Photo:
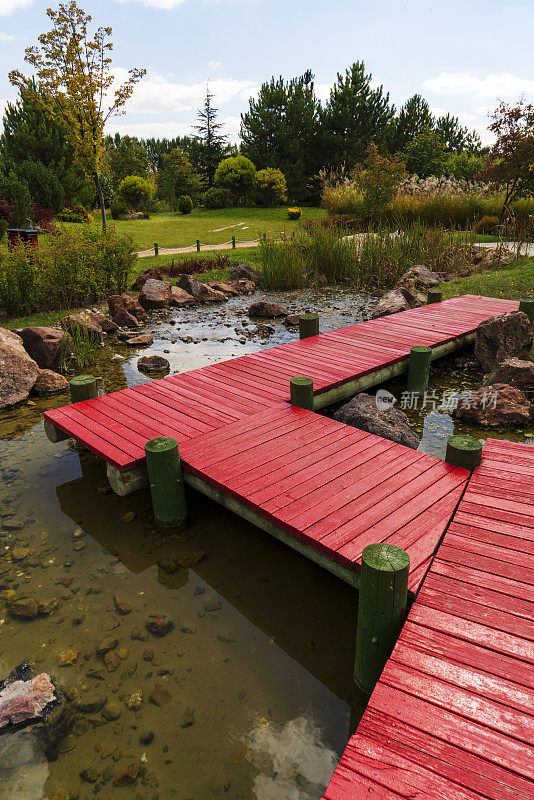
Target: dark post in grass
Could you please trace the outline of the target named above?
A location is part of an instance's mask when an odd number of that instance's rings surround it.
[[[236,235],[232,236],[232,249],[235,249],[236,247],[236,241],[235,236]]]
[[[80,375],[80,376],[73,377],[69,383],[70,389],[71,403],[73,403],[96,398],[98,395],[97,379],[90,375]]]
[[[415,346],[411,348],[410,355],[407,385],[408,391],[413,393],[422,394],[427,390],[428,386],[430,367],[432,352],[431,347],[421,346]]]
[[[362,557],[358,609],[354,678],[359,687],[367,694],[371,693],[391,653],[402,628],[407,608],[407,593],[410,557],[405,551],[391,544],[378,543],[364,547]]]
[[[319,334],[319,315],[315,314],[303,314],[299,316],[299,333],[300,339],[311,337]]]
[[[481,458],[483,445],[479,440],[473,437],[465,435],[453,435],[448,438],[446,452],[445,461],[455,466],[459,466],[469,470],[472,470],[481,463]]]
[[[166,527],[186,525],[187,520],[187,509],[181,463],[177,441],[169,437],[156,437],[146,442],[145,448],[146,462],[153,505],[155,521]]]
[[[159,254],[159,248],[158,243],[154,243],[155,256],[158,256]]]
[[[534,299],[524,299],[526,300],[521,300],[519,306],[519,310],[525,313],[529,318],[531,324],[534,324]]]
[[[196,241],[196,248],[197,252],[200,252],[200,241],[198,238]]]
[[[290,380],[290,401],[292,405],[311,411],[314,409],[313,380],[307,377],[292,377]]]
[[[443,301],[443,294],[442,290],[430,288],[427,293],[427,304],[431,304]]]

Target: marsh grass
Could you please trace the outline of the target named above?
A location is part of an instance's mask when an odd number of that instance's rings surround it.
[[[100,346],[91,333],[84,328],[77,326],[72,328],[69,337],[63,337],[58,359],[58,364],[60,372],[66,372],[73,367],[77,369],[82,369],[87,366],[95,363]]]

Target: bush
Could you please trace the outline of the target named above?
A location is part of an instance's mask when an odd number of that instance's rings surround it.
[[[287,185],[285,177],[280,169],[272,168],[266,168],[256,172],[256,187],[262,201],[265,206],[273,206],[282,203],[286,198]]]
[[[143,177],[133,175],[127,177],[120,183],[118,191],[120,199],[135,211],[140,210],[145,210],[148,205],[153,193],[153,188],[151,183]]]
[[[100,299],[113,291],[122,292],[127,287],[128,275],[136,259],[131,238],[116,235],[112,227],[104,237],[99,230],[94,228],[82,228],[58,233],[36,248],[23,244],[18,245],[8,252],[0,252],[0,305],[9,315],[30,314],[38,310],[57,308],[70,308]]]
[[[187,195],[182,195],[178,201],[178,208],[179,212],[185,215],[190,214],[193,209],[193,203],[191,198]]]
[[[124,201],[119,199],[120,200],[116,200],[111,204],[110,209],[111,216],[113,220],[118,220],[128,214],[128,206]]]
[[[380,155],[378,149],[374,143],[370,143],[367,148],[367,154],[364,166],[360,165],[353,171],[352,176],[355,184],[360,190],[362,194],[362,211],[367,219],[380,220],[390,206],[399,186],[406,175],[404,164],[397,156],[388,157]]]
[[[203,203],[206,209],[219,209],[228,207],[231,203],[231,196],[229,190],[222,188],[212,187],[206,191],[203,196]]]
[[[89,223],[93,222],[93,218],[81,204],[77,204],[73,209],[64,209],[56,215],[56,219],[64,222],[77,223]]]
[[[294,220],[298,220],[301,216],[302,212],[300,207],[291,207],[287,209],[287,211],[289,219]]]
[[[171,277],[184,274],[191,275],[220,270],[228,269],[233,265],[229,257],[224,254],[216,253],[212,256],[179,260],[175,263],[173,258],[171,263],[161,268],[161,271]]]
[[[38,205],[43,208],[50,209],[56,212],[61,209],[64,198],[64,189],[56,175],[52,170],[41,163],[36,161],[26,161],[17,166],[17,176],[27,184],[30,192],[33,203]]]
[[[235,205],[242,201],[246,202],[248,194],[253,190],[254,186],[256,171],[255,167],[251,160],[243,156],[239,155],[223,159],[219,164],[215,173],[214,180],[217,187],[225,189],[231,194],[233,201]]]
[[[2,193],[3,202],[9,206],[10,210],[10,216],[9,225],[15,227],[22,228],[26,228],[31,221],[33,210],[32,200],[28,186],[25,181],[18,178],[14,171],[12,171],[5,176],[0,175],[0,189]]]

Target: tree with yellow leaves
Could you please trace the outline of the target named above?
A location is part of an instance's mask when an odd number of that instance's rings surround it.
[[[77,163],[95,183],[101,211],[103,229],[106,230],[105,204],[100,180],[103,151],[103,134],[105,122],[115,115],[124,113],[124,107],[136,84],[147,72],[143,69],[130,69],[128,79],[109,96],[114,80],[109,53],[114,49],[110,38],[112,31],[110,27],[99,27],[91,37],[88,26],[92,18],[72,0],[69,4],[60,4],[57,11],[48,8],[47,15],[52,21],[51,30],[37,37],[40,45],[26,49],[25,60],[35,68],[35,78],[40,91],[35,91],[35,82],[15,69],[8,75],[12,84],[27,92],[48,116],[62,123],[75,153]]]

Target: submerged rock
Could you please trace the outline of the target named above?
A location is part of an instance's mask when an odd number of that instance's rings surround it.
[[[27,662],[19,667],[13,676],[0,684],[0,730],[10,724],[15,725],[42,718],[50,704],[58,701],[50,676],[45,673],[41,673],[30,679],[24,679],[24,673],[27,668]]]
[[[8,609],[13,616],[25,619],[35,619],[38,614],[38,603],[33,597],[16,596],[8,601]]]
[[[528,317],[524,312],[516,311],[489,318],[480,323],[476,331],[475,346],[475,356],[487,374],[494,368],[500,348],[504,348],[509,357],[514,357],[525,360],[529,358],[533,342],[533,335],[532,326]]]
[[[145,624],[147,630],[156,635],[163,636],[169,633],[174,627],[173,621],[165,615],[159,614],[151,615],[146,619]]]
[[[272,318],[288,316],[289,312],[286,307],[276,303],[265,301],[257,301],[250,306],[248,310],[249,317],[259,317]]]
[[[46,396],[61,393],[69,390],[69,384],[67,380],[64,376],[49,369],[41,369],[38,377],[31,391],[40,396]]]
[[[382,437],[414,449],[419,446],[419,439],[416,433],[411,429],[407,415],[400,410],[392,407],[379,411],[375,396],[363,393],[357,395],[334,414],[334,419],[357,428]]]
[[[532,413],[532,405],[526,396],[517,388],[501,383],[496,383],[483,387],[462,397],[453,415],[457,418],[483,426],[495,428],[524,426],[529,424]]]
[[[133,346],[150,346],[153,342],[153,336],[150,334],[141,334],[137,336],[129,337],[125,340],[126,344]]]
[[[0,328],[0,409],[12,405],[26,401],[39,375],[40,370],[37,364],[28,354],[25,349],[21,338],[9,330]]]
[[[99,345],[103,340],[103,333],[102,328],[93,315],[85,312],[73,314],[67,316],[61,320],[61,327],[73,336],[84,336],[92,342]]]
[[[140,371],[147,372],[157,372],[168,371],[170,368],[170,363],[166,358],[156,355],[149,356],[144,356],[138,359],[137,366]]]

